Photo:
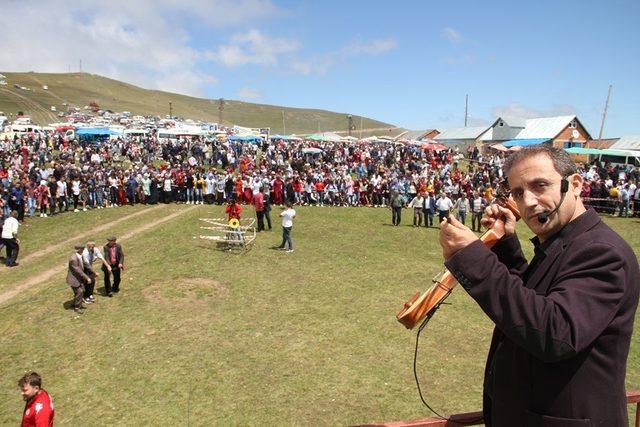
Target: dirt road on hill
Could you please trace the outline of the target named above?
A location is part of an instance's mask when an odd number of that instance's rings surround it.
[[[51,268],[36,275],[21,283],[13,288],[2,293],[0,293],[0,305],[5,303],[17,295],[26,290],[34,287],[50,279],[57,274],[62,274],[67,268],[66,264],[64,264],[59,266]],[[179,211],[137,228],[119,237],[118,241],[125,241],[140,234],[156,227],[161,224],[165,223],[194,210],[198,206],[191,206]]]

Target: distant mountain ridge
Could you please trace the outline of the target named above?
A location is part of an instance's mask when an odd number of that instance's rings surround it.
[[[219,99],[205,99],[156,90],[151,90],[97,75],[86,73],[33,73],[0,72],[6,79],[7,85],[0,86],[0,110],[9,115],[21,111],[31,116],[35,122],[43,125],[64,120],[51,111],[51,106],[55,106],[57,111],[66,110],[62,103],[81,108],[93,102],[97,103],[101,108],[116,111],[129,111],[133,114],[166,116],[169,112],[169,103],[171,102],[172,114],[180,117],[211,122],[219,122]],[[347,114],[317,109],[309,109],[285,107],[230,100],[224,100],[223,115],[223,124],[229,126],[235,124],[248,127],[271,127],[271,133],[309,133],[331,131],[347,131],[348,125]],[[401,130],[392,125],[371,119],[354,116],[352,130],[356,136],[362,127],[366,134],[375,133],[379,135],[397,135]]]

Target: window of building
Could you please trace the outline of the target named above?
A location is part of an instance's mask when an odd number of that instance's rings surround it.
[[[571,128],[575,129],[577,126],[577,122],[576,120],[572,120],[569,126]]]
[[[581,148],[583,147],[583,143],[582,142],[578,142],[566,141],[563,144],[563,148],[568,149],[566,148],[571,148],[576,147]]]

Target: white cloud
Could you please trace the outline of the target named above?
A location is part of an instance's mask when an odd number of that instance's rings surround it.
[[[202,95],[206,86],[216,82],[217,78],[202,71],[204,62],[210,60],[208,52],[190,47],[187,26],[194,22],[207,26],[222,27],[270,17],[280,12],[269,0],[159,0],[152,3],[137,0],[100,2],[85,0],[32,0],[18,1],[11,0],[3,2],[2,9],[11,13],[0,13],[0,26],[4,35],[0,38],[0,70],[15,71],[67,72],[70,65],[75,72],[81,59],[83,70],[154,89],[167,90],[198,96]]]
[[[248,64],[269,65],[277,65],[279,56],[297,51],[300,47],[300,43],[294,40],[283,38],[277,38],[271,37],[255,29],[252,29],[245,33],[236,34],[231,37],[231,43],[219,46],[215,53],[211,53],[209,57],[220,62],[225,65],[231,67]]]
[[[339,49],[306,58],[297,58],[291,61],[289,65],[292,71],[298,74],[306,75],[313,74],[323,75],[336,63],[347,60],[348,58],[360,55],[377,55],[385,53],[395,49],[398,45],[397,39],[392,38],[385,39],[377,39],[367,42],[357,39]]]
[[[454,44],[458,44],[462,42],[463,41],[463,37],[462,36],[459,32],[454,29],[450,27],[447,27],[443,29],[442,33],[447,39],[450,43]]]
[[[567,104],[555,104],[546,109],[542,110],[524,106],[518,103],[511,103],[503,105],[497,106],[492,109],[492,115],[495,117],[526,119],[542,117],[548,117],[564,115],[570,115],[577,114],[576,108]]]
[[[262,93],[254,89],[248,87],[244,87],[239,90],[237,94],[238,98],[246,100],[257,100],[262,99]]]

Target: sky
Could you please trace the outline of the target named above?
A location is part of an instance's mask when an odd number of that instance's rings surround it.
[[[560,1],[410,1],[164,0],[150,1],[128,0],[93,1],[83,0],[0,0],[0,71],[65,72],[83,70],[145,87],[207,98],[222,98],[284,106],[325,109],[375,119],[410,129],[458,127],[464,126],[465,95],[469,95],[469,126],[486,125],[499,116],[526,118],[576,114],[594,138],[598,136],[609,84],[613,88],[603,137],[616,137],[640,133],[640,1]]]

